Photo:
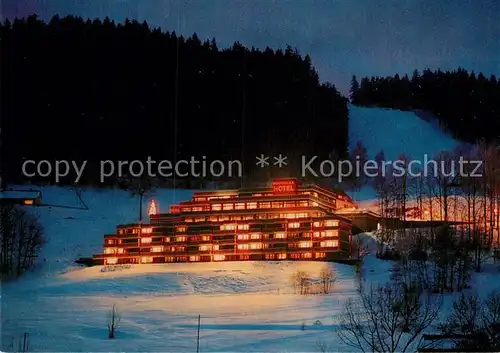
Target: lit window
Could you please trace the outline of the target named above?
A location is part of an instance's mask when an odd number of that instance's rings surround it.
[[[326,223],[325,225],[328,227],[337,227],[338,225],[338,221],[336,220],[328,220],[324,223]]]
[[[249,244],[238,244],[237,246],[239,250],[248,250],[249,248]]]
[[[204,217],[196,217],[194,220],[194,222],[205,222],[206,220],[206,218]]]
[[[322,252],[317,252],[315,255],[316,258],[324,258],[326,257],[326,253]]]
[[[312,202],[311,205],[313,207],[318,207],[318,203],[316,202]]]
[[[230,203],[226,204],[223,204],[223,210],[233,210],[234,206],[234,204]]]
[[[170,242],[171,238],[170,240],[170,237],[165,237],[164,240],[166,242]]]
[[[223,222],[221,221],[226,221],[230,220],[229,216],[219,216],[218,219],[218,221]]]
[[[277,259],[282,260],[286,260],[287,258],[287,254],[285,253],[281,253],[283,254],[277,254]]]
[[[34,201],[33,203],[33,200],[24,200],[24,204],[27,205],[33,205]]]
[[[283,203],[281,202],[272,202],[272,208],[281,208],[283,207]]]
[[[245,220],[250,220],[254,219],[254,216],[252,215],[247,215],[242,218]]]
[[[316,221],[318,222],[314,222],[313,225],[315,227],[321,227],[323,225],[322,222]]]
[[[314,237],[318,238],[324,236],[324,232],[314,232],[313,235],[314,233]]]
[[[174,262],[174,257],[172,256],[167,256],[166,258],[165,256],[165,261],[168,262]]]
[[[271,260],[275,259],[275,255],[273,254],[266,254],[265,257],[266,260]]]
[[[213,204],[211,207],[212,210],[216,211],[220,211],[222,209],[222,205],[220,204]]]
[[[300,207],[308,207],[308,201],[300,201],[299,204]]]
[[[325,241],[321,242],[320,246],[323,247],[338,247],[338,240],[327,240],[329,241]]]
[[[209,235],[205,235],[201,237],[202,241],[210,241],[210,236]]]
[[[212,248],[211,244],[206,244],[208,245],[200,245],[199,247],[199,251],[210,251]]]
[[[326,231],[325,234],[326,237],[337,237],[338,235],[338,230],[334,230],[332,231]]]
[[[247,203],[247,209],[256,209],[257,207],[257,202],[251,202]]]
[[[193,218],[189,217],[186,217],[184,221],[187,223],[193,222]]]
[[[271,206],[270,202],[260,202],[259,204],[259,208],[270,208]]]
[[[253,233],[253,235],[252,233],[250,239],[255,240],[257,239],[261,239],[261,234],[257,233]]]
[[[199,212],[203,210],[203,208],[198,206],[199,207],[194,207],[192,208],[193,212]]]
[[[190,256],[189,261],[194,262],[196,262],[200,260],[200,256]]]
[[[292,222],[294,223],[290,223],[288,224],[289,228],[298,228],[300,227],[300,223],[298,222]]]
[[[312,242],[308,241],[301,241],[303,242],[299,242],[299,247],[302,248],[308,248],[312,247]]]
[[[242,216],[232,216],[231,215],[230,220],[237,221],[242,220]]]
[[[225,259],[225,255],[214,255],[213,258],[214,261],[224,261]]]
[[[206,198],[204,197],[198,197],[193,199],[196,201],[206,201]]]
[[[153,232],[153,228],[142,228],[142,233],[145,234],[151,234]]]
[[[178,236],[174,239],[178,242],[185,242],[187,239],[187,237],[185,236]]]
[[[239,255],[239,260],[249,260],[250,256],[249,258],[249,255]]]
[[[107,258],[109,259],[105,259],[105,263],[108,265],[116,264],[118,261],[118,259],[116,258]]]
[[[239,224],[238,226],[238,230],[247,230],[249,229],[249,225],[247,224]]]
[[[143,244],[147,244],[152,242],[152,238],[150,237],[146,238],[141,238],[141,243]]]
[[[238,234],[237,239],[240,240],[248,240],[250,236],[249,234]]]
[[[116,249],[114,248],[105,248],[104,251],[105,254],[112,254],[116,252]]]
[[[263,248],[263,244],[261,243],[250,243],[252,244],[248,244],[250,245],[250,249],[261,249]]]
[[[182,207],[181,210],[183,212],[191,212],[191,207]]]
[[[153,258],[151,257],[142,257],[141,259],[141,263],[151,263],[153,262]]]
[[[176,231],[179,232],[185,232],[187,228],[185,227],[187,226],[178,226],[177,228],[176,226]]]
[[[163,252],[164,250],[165,249],[161,246],[156,246],[151,248],[151,252]]]
[[[302,256],[303,259],[308,259],[312,258],[312,253],[303,253]]]
[[[291,208],[295,207],[295,202],[291,201],[288,201],[284,203],[284,207],[286,208],[290,208],[291,206]]]
[[[285,239],[287,237],[286,233],[275,233],[274,238],[279,239]]]
[[[219,245],[213,245],[213,249],[214,251],[218,251],[219,249]]]
[[[216,216],[210,216],[209,219],[210,222],[216,222],[218,221],[218,217]]]
[[[292,219],[296,218],[296,214],[292,213],[288,213],[284,215],[285,217],[283,218]]]
[[[226,225],[221,225],[220,228],[222,230],[235,230],[236,228],[237,227],[233,224],[224,224]]]
[[[117,251],[118,254],[123,254],[124,253],[124,249],[122,248],[118,248]]]
[[[245,208],[245,203],[236,203],[235,208],[237,210],[244,210]]]

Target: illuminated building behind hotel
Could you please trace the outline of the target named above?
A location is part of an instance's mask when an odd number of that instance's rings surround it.
[[[351,220],[335,214],[336,210],[356,207],[353,202],[344,192],[326,189],[316,185],[301,185],[296,179],[281,179],[273,182],[271,188],[229,190],[209,192],[196,192],[191,200],[170,207],[170,213],[150,214],[150,224],[118,225],[116,234],[104,235],[104,253],[94,255],[94,262],[98,264],[196,262],[259,260],[330,260],[348,257],[350,250]]]

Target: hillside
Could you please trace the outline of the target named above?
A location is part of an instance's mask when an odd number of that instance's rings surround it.
[[[373,159],[379,152],[383,151],[387,161],[394,161],[404,154],[415,160],[424,162],[427,155],[427,160],[432,160],[440,151],[451,151],[461,143],[454,139],[450,135],[439,130],[433,124],[422,119],[412,112],[380,108],[368,108],[349,105],[349,113],[350,121],[349,128],[349,134],[350,148],[353,149],[358,141],[362,142],[366,148],[369,159]],[[360,192],[350,193],[356,200],[376,199],[376,194],[371,186],[365,185]]]
[[[165,160],[173,162],[191,159],[213,161],[239,160],[243,163],[246,177],[256,179],[268,178],[255,165],[255,156],[265,153],[273,155],[284,154],[291,160],[301,160],[293,157],[304,154],[327,157],[333,150],[338,156],[346,156],[348,129],[347,100],[329,83],[321,83],[309,56],[303,56],[291,47],[259,50],[236,43],[229,48],[218,48],[215,39],[202,41],[196,34],[186,38],[173,32],[165,32],[136,21],[117,23],[108,19],[85,20],[74,16],[60,17],[56,15],[47,24],[33,16],[0,25],[2,60],[0,66],[3,87],[10,87],[2,92],[2,149],[0,158],[5,175],[12,183],[26,181],[20,165],[26,160],[73,160],[79,162],[88,161],[87,171],[79,183],[99,184],[99,161]],[[280,172],[297,172],[300,168],[295,161]],[[59,181],[70,185],[77,178],[74,172]],[[31,180],[55,181],[52,175],[44,178],[35,176]],[[107,178],[106,184],[116,184],[116,178]],[[231,178],[227,172],[216,179]]]
[[[459,68],[452,71],[444,71],[427,69],[419,73],[416,69],[410,79],[407,75],[401,77],[397,74],[391,77],[364,77],[358,82],[354,76],[351,85],[351,99],[354,104],[364,106],[373,106],[397,109],[412,110],[420,109],[432,112],[443,127],[447,129],[450,134],[461,140],[473,143],[483,138],[487,141],[493,141],[498,139],[500,104],[500,83],[495,75],[487,77],[482,73],[469,72],[463,69]]]
[[[314,274],[321,269],[320,263],[290,262],[152,265],[125,267],[109,272],[100,267],[81,269],[73,265],[73,259],[102,251],[103,234],[112,232],[117,224],[137,220],[138,200],[122,190],[103,190],[87,188],[83,192],[83,200],[89,207],[89,211],[54,207],[33,208],[47,230],[48,241],[42,252],[38,270],[2,287],[2,350],[10,350],[18,345],[23,332],[29,332],[31,351],[120,351],[195,351],[197,315],[202,316],[201,351],[316,351],[319,342],[323,342],[333,350],[350,351],[349,347],[343,346],[332,331],[344,302],[356,293],[356,277],[352,267],[332,264],[338,278],[332,296],[302,297],[292,293],[289,281],[290,273],[299,268]],[[413,155],[432,154],[455,145],[456,141],[433,129],[412,113],[379,109],[350,107],[350,138],[365,140],[370,157],[383,148],[388,156],[396,158],[402,151]],[[68,188],[48,187],[43,189],[44,203],[80,207],[76,193]],[[380,283],[387,281],[391,264],[371,257],[366,260],[365,281]],[[175,190],[159,189],[153,197],[158,201],[161,210],[166,210],[170,204],[191,198],[192,190]],[[106,313],[114,303],[119,307],[123,317],[122,326],[115,341],[106,340]],[[488,275],[479,279],[484,283],[490,281]],[[366,188],[365,194],[369,196],[374,193]],[[396,133],[402,136],[398,139],[392,138]]]

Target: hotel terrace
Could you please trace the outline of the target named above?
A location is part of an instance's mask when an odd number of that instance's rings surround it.
[[[117,225],[116,234],[104,235],[104,253],[94,255],[92,263],[109,265],[116,264],[231,261],[258,260],[317,260],[324,261],[348,258],[350,253],[351,231],[352,221],[343,215],[335,214],[339,210],[356,209],[354,202],[342,191],[334,191],[315,185],[302,185],[295,179],[275,180],[269,188],[230,190],[194,193],[192,199],[170,207],[170,213],[157,213],[154,200],[150,208],[150,224]]]

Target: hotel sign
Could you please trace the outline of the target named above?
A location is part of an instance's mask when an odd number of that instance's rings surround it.
[[[276,180],[278,181],[273,181],[272,185],[272,189],[273,193],[292,193],[296,192],[297,188],[297,184],[296,180]]]

